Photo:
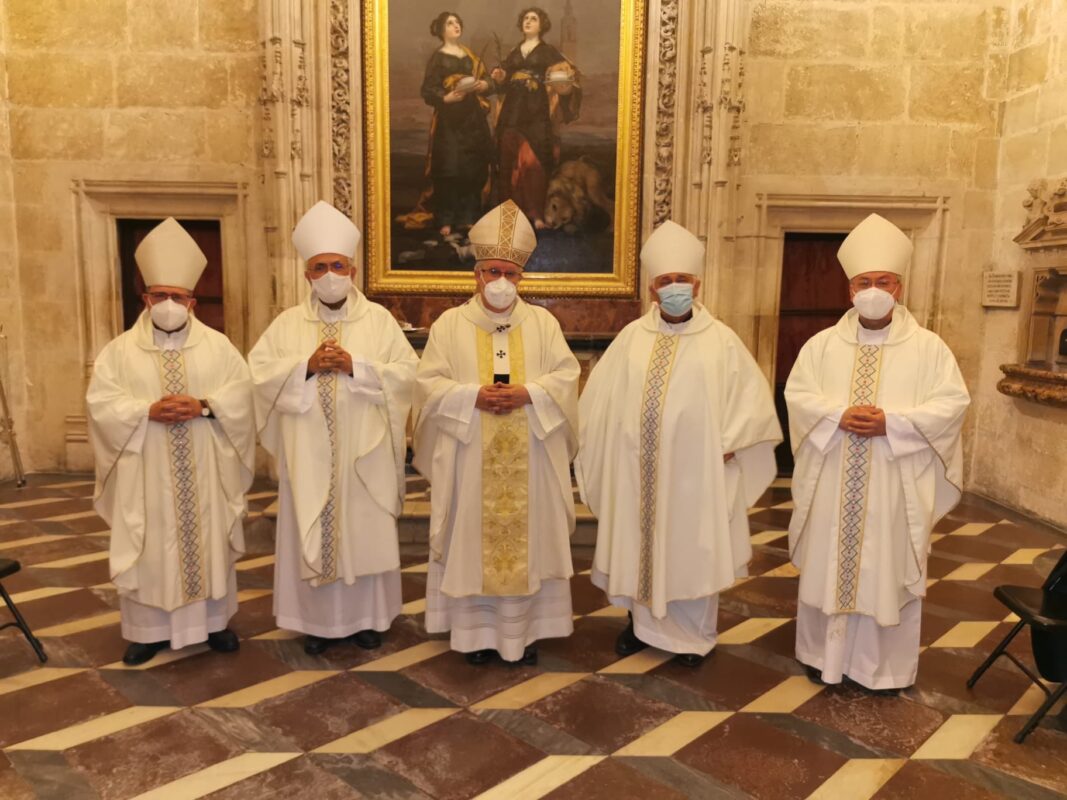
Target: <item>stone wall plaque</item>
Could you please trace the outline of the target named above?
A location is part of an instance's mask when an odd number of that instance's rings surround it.
[[[1020,275],[1018,271],[990,271],[983,272],[982,279],[982,306],[988,308],[1017,308],[1019,304],[1019,282]]]

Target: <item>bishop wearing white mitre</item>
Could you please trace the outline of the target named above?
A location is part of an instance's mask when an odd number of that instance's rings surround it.
[[[575,522],[569,465],[576,447],[578,363],[569,349],[556,319],[545,309],[525,303],[516,293],[525,265],[536,244],[534,231],[520,209],[511,200],[487,213],[468,233],[475,255],[476,294],[462,306],[448,310],[433,324],[418,370],[415,403],[415,466],[431,482],[431,511],[426,626],[429,633],[451,631],[451,645],[473,664],[484,664],[497,653],[507,662],[536,663],[538,639],[567,636],[573,631],[570,580],[572,569],[569,541]]]
[[[789,530],[790,557],[800,571],[796,653],[814,681],[838,684],[844,676],[871,690],[890,691],[913,685],[917,674],[922,598],[925,594],[931,528],[961,499],[962,457],[960,432],[969,397],[952,352],[936,334],[923,328],[900,302],[904,276],[913,248],[909,237],[887,220],[873,213],[851,232],[838,251],[854,307],[833,327],[816,334],[802,347],[785,387],[791,438],[796,460],[792,484],[794,508]]]
[[[767,380],[737,335],[695,300],[704,274],[705,246],[685,228],[669,221],[657,228],[641,249],[641,264],[655,302],[646,314],[622,330],[593,369],[580,399],[580,445],[575,470],[583,498],[598,519],[597,541],[591,581],[606,592],[612,605],[629,610],[630,622],[615,642],[618,654],[627,656],[649,645],[677,654],[678,662],[695,668],[716,645],[718,594],[746,574],[751,555],[747,510],[771,484],[775,474],[774,447],[782,438]]]
[[[170,217],[153,229],[137,247],[134,257],[145,283],[145,309],[131,328],[106,345],[95,361],[87,396],[90,437],[94,451],[96,474],[95,509],[111,528],[110,575],[119,593],[122,636],[130,643],[123,660],[128,666],[145,663],[168,644],[175,649],[207,640],[212,649],[225,652],[238,649],[238,639],[226,626],[238,607],[234,562],[244,552],[243,521],[246,511],[245,495],[253,479],[255,440],[250,378],[243,358],[226,337],[201,323],[191,312],[197,303],[192,293],[208,261],[195,242],[176,220]]]
[[[361,235],[351,219],[321,200],[301,218],[291,239],[303,262],[311,292],[303,302],[279,314],[248,355],[255,389],[255,407],[261,442],[276,460],[279,483],[274,609],[278,627],[306,634],[304,648],[309,655],[322,654],[333,642],[351,636],[359,647],[375,649],[402,607],[397,522],[404,498],[405,431],[417,358],[389,310],[368,300],[353,284],[353,258]]]

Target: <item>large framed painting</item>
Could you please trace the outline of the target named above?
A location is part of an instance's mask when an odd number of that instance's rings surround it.
[[[508,0],[366,0],[363,7],[367,286],[371,293],[467,293],[473,288],[473,258],[466,231],[485,211],[511,198],[536,228],[538,247],[525,268],[524,295],[634,297],[639,224],[646,0],[540,0],[538,7]]]

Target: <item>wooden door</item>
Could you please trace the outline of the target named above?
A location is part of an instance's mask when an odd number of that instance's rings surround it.
[[[814,334],[834,325],[851,306],[847,280],[835,254],[847,234],[841,233],[787,233],[785,237],[779,310],[774,394],[776,406],[785,438],[775,452],[780,475],[792,475],[793,464],[784,394],[785,383],[802,346]]]
[[[220,220],[177,220],[196,242],[207,258],[208,263],[193,292],[198,302],[194,313],[201,322],[225,334],[224,317],[221,238]],[[137,319],[144,307],[142,298],[144,284],[134,258],[134,252],[145,236],[163,220],[159,219],[117,219],[117,228],[121,270],[124,329],[129,329]]]

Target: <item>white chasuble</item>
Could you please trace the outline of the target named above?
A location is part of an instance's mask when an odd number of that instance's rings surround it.
[[[897,306],[882,345],[858,341],[856,311],[849,311],[837,325],[814,336],[803,347],[785,386],[796,465],[793,480],[794,510],[790,524],[790,551],[793,562],[800,570],[800,601],[828,613],[855,612],[874,617],[880,625],[896,625],[902,606],[925,593],[929,533],[935,523],[959,501],[962,472],[962,451],[959,434],[969,398],[952,353],[936,335],[920,327],[903,306]],[[858,402],[872,404],[886,411],[888,436],[868,438],[845,434],[836,426],[845,408]]]
[[[547,311],[517,299],[510,316],[488,315],[477,297],[463,305],[446,312],[434,323],[419,366],[415,404],[415,467],[431,482],[430,569],[426,625],[431,632],[453,629],[453,646],[460,650],[497,649],[508,661],[520,658],[523,646],[543,637],[567,635],[572,630],[569,579],[572,574],[569,539],[575,525],[569,465],[576,445],[577,384],[579,367],[556,321]],[[525,385],[532,403],[502,416],[475,409],[479,386],[492,383],[503,363],[507,365],[510,385]]]
[[[478,389],[490,375],[491,335],[497,326],[487,315],[476,297],[459,308],[446,311],[433,326],[418,371],[415,404],[415,466],[431,483],[430,558],[448,564],[441,590],[450,596],[535,594],[544,578],[569,578],[572,571],[568,539],[575,526],[569,467],[576,441],[578,363],[566,345],[557,321],[546,311],[518,300],[510,317],[509,358],[514,385],[521,379],[531,396],[532,404],[506,415],[486,414],[475,408]]]
[[[108,344],[96,359],[86,399],[97,474],[95,509],[111,528],[110,573],[123,601],[169,612],[199,603],[223,600],[229,595],[234,562],[244,551],[242,522],[246,509],[245,494],[253,478],[255,436],[250,381],[245,361],[227,339],[192,317],[180,336],[156,337],[149,315],[143,312],[131,329]],[[207,401],[214,416],[169,425],[148,420],[149,407],[166,394],[186,394]],[[154,617],[154,627],[166,626],[166,617]]]
[[[746,510],[766,489],[775,476],[774,446],[782,439],[767,381],[737,335],[698,305],[691,320],[673,326],[664,322],[656,305],[620,333],[591,372],[580,401],[580,448],[574,467],[583,497],[599,521],[593,581],[605,590],[613,603],[634,609],[634,619],[663,620],[672,615],[693,621],[689,627],[700,641],[678,652],[706,652],[714,627],[714,606],[707,602],[690,607],[680,604],[710,598],[746,574],[751,551]],[[678,640],[679,635],[663,632],[664,640]],[[726,453],[736,456],[724,463]]]
[[[824,681],[836,682],[845,674],[872,689],[895,688],[912,684],[917,666],[921,599],[925,593],[930,529],[959,501],[962,471],[961,426],[969,399],[953,355],[936,335],[920,327],[903,306],[897,305],[890,326],[877,332],[860,328],[855,310],[847,313],[837,325],[816,335],[802,349],[785,388],[796,464],[793,480],[794,510],[790,525],[791,560],[800,569],[797,654],[802,661],[823,670]],[[886,414],[887,436],[863,437],[841,431],[837,423],[848,406],[865,404],[882,408]]]
[[[354,286],[340,310],[328,309],[312,297],[279,315],[249,353],[261,443],[275,457],[280,478],[275,608],[280,626],[324,637],[341,637],[367,628],[385,629],[399,610],[399,558],[396,523],[403,504],[405,431],[417,358],[392,315],[380,305],[370,302]],[[307,373],[308,359],[321,342],[332,338],[352,356],[353,374]],[[366,606],[384,600],[389,608]]]

